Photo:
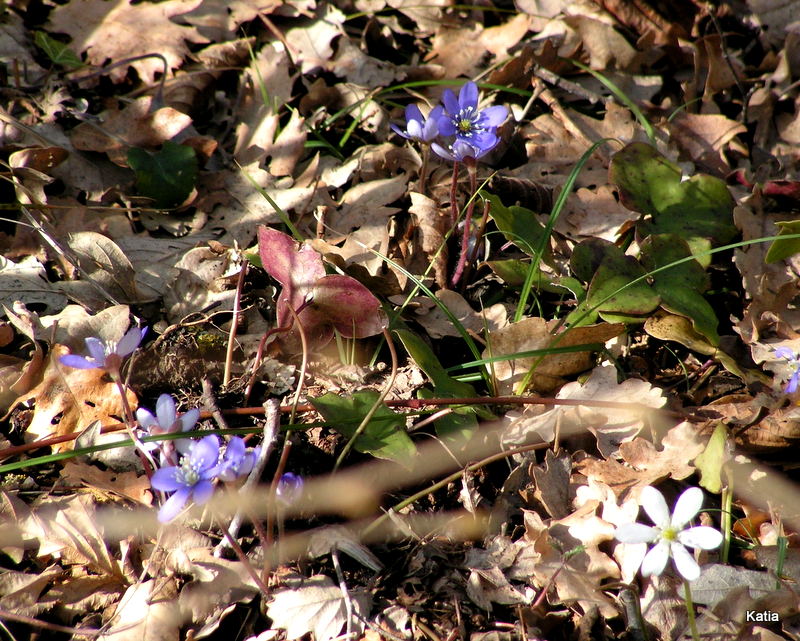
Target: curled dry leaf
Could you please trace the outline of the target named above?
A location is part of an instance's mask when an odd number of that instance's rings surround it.
[[[621,408],[605,408],[590,406],[577,406],[557,405],[548,411],[542,412],[540,406],[527,406],[524,410],[507,412],[503,436],[504,442],[517,444],[529,442],[535,435],[545,442],[553,441],[557,430],[564,437],[589,430],[596,436],[598,448],[605,458],[615,455],[621,443],[629,441],[637,435],[649,420],[648,412],[642,405],[654,408],[662,407],[666,401],[660,389],[638,379],[629,379],[617,384],[617,369],[609,363],[595,368],[584,383],[572,382],[563,386],[556,396],[558,399],[605,401],[631,404],[630,409]]]
[[[487,338],[488,349],[483,353],[483,358],[488,358],[534,350],[543,350],[549,347],[567,347],[593,343],[598,345],[620,334],[624,329],[624,324],[610,324],[604,323],[570,329],[554,335],[558,321],[547,321],[543,318],[527,318],[515,323],[510,324],[490,334]],[[537,391],[543,392],[552,391],[565,382],[563,377],[587,370],[592,364],[590,351],[582,351],[536,357],[529,357],[491,363],[487,366],[497,382],[498,393],[502,395],[513,393],[515,387],[525,376],[530,368],[536,365],[536,369],[530,384]]]
[[[104,371],[99,369],[75,369],[61,366],[57,360],[70,351],[62,345],[54,345],[47,359],[42,380],[37,386],[21,395],[12,404],[12,408],[22,402],[33,400],[35,404],[33,417],[26,431],[26,440],[31,441],[80,431],[96,420],[103,426],[118,424],[124,412],[118,391],[114,383],[107,379]],[[130,405],[134,410],[138,405],[137,395],[129,388],[126,393]],[[53,446],[54,452],[72,450],[72,443],[68,441]],[[54,419],[60,414],[62,418],[54,423]]]
[[[285,630],[287,639],[293,640],[312,632],[316,641],[329,641],[338,636],[346,623],[347,611],[342,591],[327,576],[316,575],[311,578],[286,589],[278,590],[272,594],[272,600],[267,607],[267,614],[272,620],[273,627]],[[369,603],[368,594],[350,594],[354,611],[360,618],[353,621],[355,630],[361,631],[360,619],[368,615]]]

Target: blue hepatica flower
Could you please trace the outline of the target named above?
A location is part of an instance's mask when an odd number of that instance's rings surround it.
[[[496,146],[499,140],[496,134],[497,128],[504,122],[508,115],[508,111],[506,107],[498,105],[489,107],[482,110],[478,108],[479,93],[477,85],[473,82],[467,82],[461,87],[457,100],[452,90],[446,89],[443,95],[443,100],[445,108],[445,114],[440,117],[438,123],[439,132],[446,137],[455,136],[457,141],[461,141],[468,144],[477,151],[472,157],[476,158],[486,153]]]
[[[220,443],[217,435],[209,435],[198,441],[193,441],[178,466],[170,466],[161,468],[154,473],[150,480],[152,488],[166,492],[174,492],[159,510],[158,517],[159,522],[168,522],[177,516],[191,497],[197,505],[201,505],[208,501],[213,492],[215,480],[219,472],[219,455]]]
[[[439,132],[439,120],[443,113],[443,109],[440,105],[432,109],[427,118],[423,116],[418,106],[414,104],[410,104],[405,108],[406,128],[405,130],[400,129],[397,125],[392,124],[390,125],[393,131],[406,139],[415,140],[425,143],[429,143],[436,138]]]
[[[491,147],[483,150],[461,140],[457,139],[448,149],[437,143],[432,143],[431,148],[437,155],[445,159],[456,162],[463,162],[467,159],[478,159],[490,151]]]
[[[281,477],[278,483],[276,494],[278,500],[285,505],[289,505],[296,501],[302,493],[304,482],[301,476],[291,473],[284,473]]]
[[[60,363],[66,366],[81,369],[102,369],[112,374],[118,373],[124,358],[134,352],[138,347],[147,331],[147,327],[142,328],[131,328],[117,343],[111,342],[105,342],[95,337],[86,338],[85,343],[89,353],[88,357],[71,354],[60,357]]]
[[[139,407],[136,412],[136,417],[141,429],[151,436],[190,431],[195,427],[200,415],[199,409],[195,408],[181,414],[177,412],[175,402],[169,394],[161,394],[157,400],[155,417],[150,411]],[[167,456],[171,455],[174,445],[171,441],[164,441],[163,443],[153,442],[142,443],[145,448],[150,451],[163,447]]]
[[[800,383],[800,357],[791,349],[787,347],[779,347],[775,349],[774,354],[779,358],[786,359],[794,370],[787,383],[784,390],[786,394],[794,394],[797,390]]]
[[[254,466],[257,454],[257,450],[250,450],[246,449],[243,439],[239,437],[233,437],[228,443],[221,464],[220,462],[218,478],[226,482],[231,482],[250,473]]]

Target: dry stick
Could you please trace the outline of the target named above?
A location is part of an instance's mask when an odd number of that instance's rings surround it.
[[[220,526],[230,546],[234,551],[237,557],[243,565],[250,576],[265,596],[269,594],[269,590],[265,583],[255,570],[239,544],[226,527],[220,523]]]
[[[346,444],[336,461],[332,474],[336,472],[349,452],[352,448],[356,440],[364,431],[375,414],[381,406],[394,385],[398,369],[398,359],[391,333],[384,327],[383,334],[387,345],[390,351],[392,367],[389,379],[387,383],[378,398],[362,420],[352,437]]]
[[[269,399],[265,404],[265,421],[263,431],[263,441],[253,468],[239,491],[242,494],[252,491],[256,488],[262,475],[272,449],[273,443],[280,427],[280,414],[277,399]],[[243,518],[241,512],[237,511],[232,520],[229,529],[232,535],[236,537],[241,526]],[[213,552],[215,556],[220,557],[225,546],[222,541]],[[269,537],[264,536],[262,543],[265,559],[267,552],[266,544]],[[256,527],[260,538],[265,534]],[[251,519],[255,524],[258,519]]]
[[[334,566],[345,606],[346,620],[346,633],[345,638],[349,641],[353,638],[353,632],[352,628],[353,620],[353,606],[352,602],[339,561],[338,550],[335,545],[331,550],[331,556]]]
[[[267,511],[267,516],[266,539],[268,547],[272,547],[273,542],[272,535],[274,526],[273,519],[278,509],[277,492],[278,485],[285,469],[291,447],[291,443],[287,434],[279,462],[277,466],[270,486],[269,492],[270,504],[276,509]],[[267,549],[265,549],[264,558],[264,575],[266,576],[271,565],[271,559],[267,555]],[[279,523],[279,529],[283,528]],[[283,532],[279,532],[279,537],[282,533]],[[279,554],[275,555],[280,558]]]
[[[451,181],[450,197],[451,203],[451,227],[455,226],[458,218],[457,195],[457,186],[459,165],[458,161],[454,161],[452,178]]]
[[[292,409],[290,415],[290,424],[294,423],[299,400],[303,385],[308,361],[308,347],[307,338],[304,329],[297,312],[290,306],[288,308],[293,318],[294,323],[297,327],[300,338],[302,351],[302,357],[298,383],[292,403]]]
[[[228,340],[223,378],[223,387],[226,387],[230,381],[230,371],[232,364],[234,346],[238,323],[241,312],[241,297],[245,278],[248,266],[248,260],[244,259],[238,278],[235,295],[233,303],[233,313]]]

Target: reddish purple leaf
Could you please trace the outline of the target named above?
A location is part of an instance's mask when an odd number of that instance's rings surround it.
[[[380,333],[385,326],[386,319],[378,300],[364,285],[349,276],[337,275],[326,275],[321,256],[307,245],[299,245],[289,236],[276,230],[262,226],[258,230],[259,253],[264,269],[283,286],[277,301],[277,321],[279,326],[289,326],[293,319],[290,309],[300,310],[298,317],[312,349],[320,349],[332,339],[334,328],[347,338],[362,338]],[[290,349],[299,349],[298,331],[294,328],[280,340]]]

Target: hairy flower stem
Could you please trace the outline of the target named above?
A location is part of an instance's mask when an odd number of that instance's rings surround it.
[[[239,544],[231,534],[226,526],[220,522],[220,528],[223,532],[231,548],[250,576],[261,591],[263,596],[269,594],[269,589],[265,583],[258,574],[250,561],[247,557]]]
[[[475,199],[474,195],[477,190],[477,172],[475,158],[467,158],[465,161],[468,171],[471,197],[468,203],[464,221],[464,228],[462,237],[461,248],[457,265],[451,280],[451,284],[454,288],[460,279],[464,269],[469,251],[469,241],[471,234],[472,219],[475,205]]]
[[[424,194],[427,186],[428,172],[430,153],[430,146],[424,145],[422,151],[422,163],[419,175],[418,187],[418,191]]]
[[[268,339],[275,334],[289,332],[294,326],[294,319],[292,322],[284,326],[270,329],[265,333],[260,342],[257,351],[253,364],[251,375],[245,390],[244,397],[244,403],[248,402],[257,375],[258,369],[262,359],[265,346]],[[306,300],[297,310],[293,310],[294,314],[299,314],[307,305],[311,303],[311,300]]]
[[[451,210],[451,227],[455,227],[458,219],[459,212],[457,202],[457,188],[459,168],[459,164],[456,160],[453,164],[453,172],[451,182],[450,196]]]
[[[685,601],[690,629],[693,641],[699,641],[699,636],[695,618],[694,607],[691,593],[690,582],[686,579],[683,580],[684,587]]]
[[[135,432],[135,428],[136,422],[128,400],[125,388],[120,377],[119,372],[109,372],[119,392],[125,416],[125,425],[127,432],[133,443],[142,463],[148,478],[150,478],[157,466],[149,453]]]

